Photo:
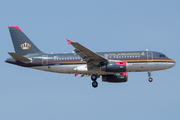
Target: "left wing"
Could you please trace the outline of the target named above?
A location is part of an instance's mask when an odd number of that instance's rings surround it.
[[[96,53],[95,53],[83,46],[77,42],[73,42],[67,39],[69,45],[70,44],[75,48],[74,52],[75,51],[77,56],[78,55],[84,60],[82,61],[87,61],[85,62],[89,65],[88,67],[89,69],[90,64],[98,65],[102,65],[101,64],[109,61],[105,58],[101,56]]]

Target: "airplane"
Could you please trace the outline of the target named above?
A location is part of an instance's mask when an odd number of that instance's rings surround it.
[[[9,26],[9,29],[12,40],[14,46],[15,52],[7,52],[12,57],[6,59],[5,62],[19,66],[26,67],[39,70],[58,73],[75,74],[75,76],[79,75],[80,77],[91,76],[92,85],[95,89],[98,85],[97,78],[101,78],[99,77],[102,76],[102,81],[105,82],[116,83],[120,83],[127,82],[128,78],[128,72],[148,72],[149,82],[153,82],[153,78],[151,76],[151,72],[154,71],[163,70],[171,68],[175,65],[175,61],[169,58],[164,54],[159,52],[151,51],[145,50],[147,51],[130,51],[108,52],[94,52],[83,46],[77,42],[74,42],[67,39],[69,45],[71,45],[75,48],[73,53],[55,54],[48,54],[44,53],[37,48],[33,43],[23,32],[18,26]]]

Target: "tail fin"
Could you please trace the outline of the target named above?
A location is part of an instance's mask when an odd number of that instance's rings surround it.
[[[10,26],[9,29],[11,36],[14,47],[16,53],[20,55],[25,55],[33,53],[42,53],[31,41],[22,31],[18,26]]]

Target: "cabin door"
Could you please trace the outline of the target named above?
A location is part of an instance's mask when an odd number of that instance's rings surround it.
[[[147,52],[147,61],[153,61],[153,52]]]
[[[42,65],[47,65],[48,63],[48,55],[42,55]]]

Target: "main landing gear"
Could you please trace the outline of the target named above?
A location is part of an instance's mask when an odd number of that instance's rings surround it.
[[[93,74],[91,77],[91,78],[93,82],[92,81],[92,85],[95,89],[98,85],[98,84],[96,80],[97,80],[97,75]]]
[[[148,71],[149,80],[148,78],[149,82],[151,82],[153,81],[153,78],[151,78],[151,71]]]

